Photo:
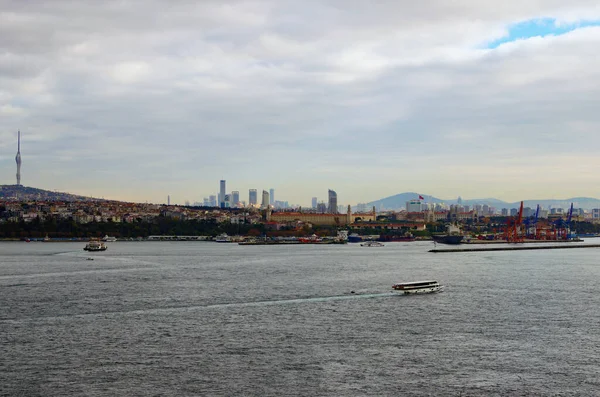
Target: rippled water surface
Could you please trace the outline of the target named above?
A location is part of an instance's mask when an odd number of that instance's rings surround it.
[[[432,254],[432,243],[389,243],[380,248],[366,248],[351,244],[343,246],[245,246],[200,242],[109,243],[108,252],[86,254],[81,243],[21,243],[0,243],[0,396],[162,396],[223,395],[273,396],[502,395],[600,395],[600,249]],[[444,293],[404,297],[390,292],[393,282],[436,279],[447,287]]]

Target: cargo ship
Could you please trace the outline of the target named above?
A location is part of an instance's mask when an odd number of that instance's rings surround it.
[[[461,235],[432,235],[433,240],[436,242],[443,243],[441,244],[457,245],[461,243],[465,236]]]
[[[432,235],[433,240],[440,243],[444,244],[457,245],[461,243],[464,238],[464,236],[461,231],[460,228],[454,225],[447,225],[447,234],[436,234]]]

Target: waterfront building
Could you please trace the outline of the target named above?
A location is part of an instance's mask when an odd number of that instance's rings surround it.
[[[307,213],[299,211],[297,212],[274,212],[270,209],[267,210],[266,217],[266,222],[276,222],[280,223],[293,222],[303,222],[315,225],[326,226],[349,225],[355,223],[356,221],[365,222],[376,222],[376,215],[375,208],[369,213],[361,213],[353,214],[349,205],[345,214],[319,213],[311,212]]]
[[[268,193],[265,189],[264,191],[263,189],[262,196],[261,208],[268,208],[270,204],[269,203],[269,191]]]
[[[327,212],[331,214],[336,214],[338,213],[337,202],[337,193],[329,188],[328,193],[328,210]]]
[[[270,205],[274,205],[275,201],[275,191],[272,187],[269,192],[269,198],[270,202],[269,203]]]
[[[220,180],[220,184],[219,201],[219,205],[222,209],[223,208],[225,207],[224,200],[225,202],[226,188],[226,180]]]
[[[237,207],[239,206],[240,198],[239,191],[232,191],[231,196],[232,194],[232,205],[233,207]]]
[[[318,197],[312,197],[312,203],[311,201],[312,207],[313,209],[317,209],[317,203],[318,205],[317,198]]]
[[[257,190],[255,189],[249,189],[249,204],[250,206],[254,206],[257,205]]]

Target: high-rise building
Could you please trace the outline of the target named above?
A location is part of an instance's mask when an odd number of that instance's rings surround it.
[[[220,180],[220,184],[219,201],[219,206],[222,208],[226,207],[224,202],[225,200],[226,188],[226,181],[224,180]]]
[[[272,187],[269,192],[269,198],[270,202],[269,203],[270,205],[274,205],[275,199],[274,200],[275,195],[275,191]]]
[[[217,196],[215,195],[210,195],[209,198],[209,206],[213,207],[217,207]]]
[[[239,195],[239,191],[232,191],[232,206],[237,208],[240,201]]]
[[[257,204],[257,190],[255,189],[249,189],[249,205],[252,206]]]
[[[327,211],[327,205],[324,201],[317,203],[316,209],[318,213],[326,213]]]
[[[338,213],[337,204],[337,193],[329,188],[328,193],[328,211],[326,212],[334,214]]]
[[[268,192],[265,190],[263,190],[262,194],[262,198],[261,207],[263,208],[267,208],[269,205],[269,192]]]
[[[20,129],[18,132],[18,150],[15,158],[17,166],[17,170],[16,177],[17,186],[21,186],[21,163],[22,163],[20,151]]]
[[[412,213],[421,212],[423,209],[423,205],[422,201],[417,199],[418,200],[411,200],[406,202],[406,210],[408,213]]]
[[[312,197],[312,208],[315,209],[317,208],[317,202],[318,204],[317,197]]]

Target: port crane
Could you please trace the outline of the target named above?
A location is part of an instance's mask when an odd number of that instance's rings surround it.
[[[526,229],[526,234],[528,238],[536,238],[537,234],[537,224],[539,217],[540,210],[540,206],[538,203],[535,215],[533,219],[530,217],[524,220],[524,222]]]
[[[520,233],[521,226],[523,222],[523,201],[521,201],[520,208],[516,219],[513,217],[509,217],[507,220],[507,224],[506,229],[504,235],[505,240],[509,243],[520,243],[524,242],[524,237]]]

